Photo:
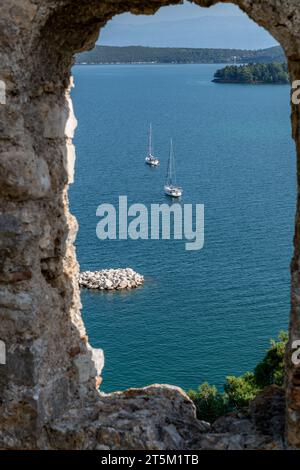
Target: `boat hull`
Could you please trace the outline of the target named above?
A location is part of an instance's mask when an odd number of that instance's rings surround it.
[[[164,188],[165,194],[171,197],[177,198],[181,197],[183,192],[182,188],[176,187],[165,186]]]
[[[145,162],[147,165],[155,167],[159,166],[160,163],[158,159],[154,157],[146,157]]]

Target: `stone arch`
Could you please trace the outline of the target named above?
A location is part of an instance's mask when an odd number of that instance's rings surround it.
[[[1,324],[0,340],[6,343],[7,365],[0,365],[0,448],[167,448],[199,448],[205,446],[206,425],[196,420],[193,406],[185,394],[176,387],[156,386],[103,396],[95,389],[101,382],[100,376],[103,360],[102,353],[89,345],[80,313],[80,300],[77,279],[78,268],[73,244],[77,229],[76,222],[69,212],[67,190],[72,178],[74,155],[72,140],[76,123],[70,99],[70,71],[75,53],[93,47],[102,26],[114,15],[125,12],[153,14],[160,6],[180,3],[180,0],[130,0],[126,2],[103,0],[3,0],[0,9],[0,47],[1,61],[0,80],[5,83],[6,103],[0,105],[1,122],[0,127],[0,286]],[[233,0],[236,4],[256,22],[267,29],[283,46],[288,59],[292,80],[300,78],[299,6],[297,0]],[[290,342],[287,353],[286,410],[287,435],[289,444],[300,448],[300,369],[291,364],[291,343],[300,337],[299,263],[300,231],[299,201],[298,197],[294,245],[295,249],[292,264]],[[293,135],[300,161],[299,107],[292,104]],[[219,2],[214,0],[196,0],[197,4],[207,7]]]

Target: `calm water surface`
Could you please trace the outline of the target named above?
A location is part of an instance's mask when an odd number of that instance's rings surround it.
[[[80,224],[76,245],[82,270],[129,266],[146,276],[145,287],[129,292],[105,293],[82,292],[83,314],[92,346],[104,348],[106,359],[102,389],[108,391],[153,383],[168,383],[190,388],[206,380],[221,387],[226,375],[242,373],[252,368],[262,356],[270,338],[287,326],[289,310],[289,266],[292,250],[292,230],[295,208],[295,154],[290,135],[289,86],[252,86],[215,84],[210,81],[218,65],[124,65],[120,66],[78,66],[73,69],[76,86],[72,94],[79,124],[75,140],[77,149],[76,178],[70,192],[70,205]],[[96,207],[103,202],[117,204],[119,195],[127,195],[129,203],[140,202],[147,205],[166,202],[163,190],[170,135],[174,141],[178,181],[184,188],[183,203],[205,203],[205,247],[199,252],[186,252],[183,241],[99,241],[96,236]],[[158,169],[152,169],[143,164],[147,148],[147,133],[150,120],[153,125],[155,151],[162,163]]]

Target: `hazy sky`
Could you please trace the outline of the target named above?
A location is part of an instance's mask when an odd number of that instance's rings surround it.
[[[128,13],[116,16],[110,21],[102,31],[98,43],[105,45],[134,45],[172,47],[199,47],[257,49],[271,47],[277,43],[263,28],[258,26],[251,20],[236,6],[229,4],[218,4],[209,8],[202,8],[197,5],[186,2],[185,4],[160,8],[155,15],[133,15]]]

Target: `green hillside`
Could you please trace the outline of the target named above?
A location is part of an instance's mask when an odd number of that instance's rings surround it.
[[[178,64],[199,63],[213,64],[214,63],[230,63],[234,62],[239,63],[256,63],[285,62],[285,57],[282,48],[278,46],[266,49],[258,50],[222,49],[181,48],[160,48],[136,46],[123,47],[105,46],[96,45],[95,49],[76,55],[76,64],[96,64],[137,63],[174,63]]]

